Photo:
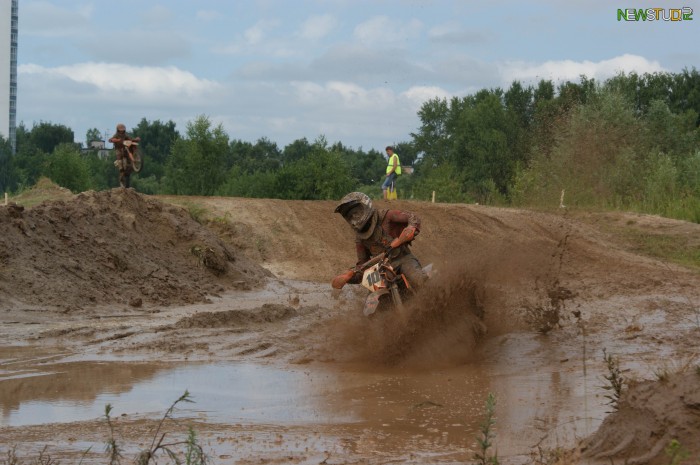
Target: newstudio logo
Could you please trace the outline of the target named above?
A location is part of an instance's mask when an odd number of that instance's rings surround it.
[[[630,8],[617,10],[617,21],[649,22],[658,21],[669,21],[676,22],[693,20],[693,10],[689,7],[683,7],[681,8],[660,8],[634,9]]]

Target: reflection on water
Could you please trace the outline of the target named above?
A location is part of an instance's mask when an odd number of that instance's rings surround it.
[[[59,363],[49,360],[5,357],[0,350],[0,426],[16,426],[97,419],[103,416],[106,403],[113,406],[112,416],[160,418],[174,401],[188,389],[195,403],[179,403],[175,417],[198,417],[211,423],[262,425],[343,425],[357,429],[362,434],[373,431],[410,441],[427,441],[459,448],[473,443],[484,415],[486,398],[491,391],[497,396],[496,429],[500,437],[500,454],[536,444],[547,433],[556,441],[566,442],[565,435],[590,433],[603,417],[604,404],[594,386],[599,373],[584,373],[578,364],[568,362],[536,337],[511,335],[501,340],[489,361],[433,371],[410,372],[398,369],[370,369],[366,367],[328,366],[279,367],[246,363],[141,363],[116,361]]]
[[[318,400],[309,394],[312,377],[304,372],[278,369],[251,364],[193,364],[189,365],[109,362],[76,362],[36,367],[21,373],[0,375],[0,405],[3,425],[13,426],[94,419],[103,415],[106,403],[113,405],[112,416],[118,416],[122,414],[154,416],[162,415],[172,403],[188,390],[196,403],[178,404],[178,415],[205,415],[210,421],[301,422],[322,422],[324,415],[319,414],[317,406]],[[333,415],[332,421],[346,421],[345,415]]]
[[[106,403],[113,406],[112,415],[161,415],[187,389],[193,397],[195,404],[179,404],[178,415],[203,416],[214,422],[317,423],[379,422],[383,424],[398,422],[409,424],[424,421],[444,423],[444,418],[426,421],[424,412],[431,410],[454,418],[450,422],[460,422],[479,413],[486,391],[475,384],[476,377],[460,373],[373,373],[346,371],[289,370],[247,363],[187,364],[164,364],[105,362],[72,362],[37,366],[11,374],[0,375],[0,405],[3,425],[13,426],[94,419],[103,415]]]

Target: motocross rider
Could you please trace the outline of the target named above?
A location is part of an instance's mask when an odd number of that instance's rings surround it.
[[[116,125],[116,132],[109,140],[109,142],[114,144],[117,159],[115,162],[115,166],[119,169],[120,177],[120,186],[126,188],[130,187],[130,177],[134,160],[132,154],[128,148],[124,145],[124,141],[128,140],[136,142],[141,141],[140,137],[133,138],[128,134],[126,132],[126,128],[124,124],[120,123]],[[129,159],[131,163],[126,160]]]
[[[370,198],[366,194],[359,192],[353,192],[344,196],[335,209],[335,213],[340,213],[356,233],[355,241],[358,260],[356,267],[383,252],[389,253],[392,258],[391,263],[398,273],[403,273],[411,285],[417,289],[422,285],[427,277],[419,261],[410,251],[409,245],[420,232],[420,220],[413,212],[393,209],[385,210],[379,210],[375,209]],[[357,284],[362,281],[362,272],[355,267],[337,276],[332,281],[332,288],[341,289],[346,283]]]

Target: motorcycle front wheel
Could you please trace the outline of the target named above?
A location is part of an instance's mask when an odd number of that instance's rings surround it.
[[[403,311],[403,303],[401,295],[398,286],[394,285],[390,289],[392,300],[395,308],[400,311]]]
[[[141,171],[143,165],[143,161],[139,150],[134,150],[133,155],[134,160],[133,165],[133,171],[137,173]]]

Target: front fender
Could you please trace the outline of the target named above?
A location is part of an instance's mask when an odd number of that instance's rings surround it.
[[[369,294],[366,299],[363,311],[364,316],[369,316],[375,313],[379,304],[381,297],[389,294],[388,289],[382,288]]]

